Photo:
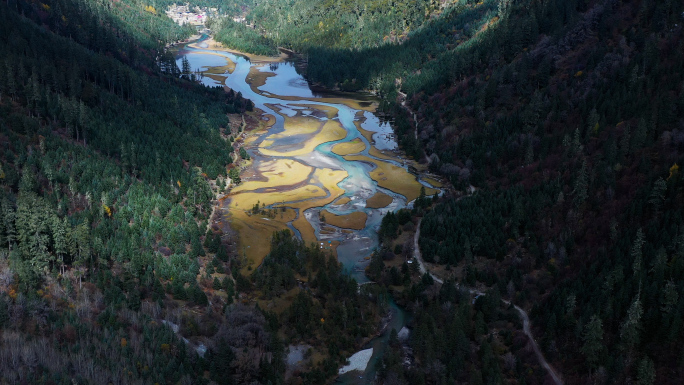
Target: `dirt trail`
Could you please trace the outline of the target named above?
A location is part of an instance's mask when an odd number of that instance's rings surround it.
[[[541,351],[531,331],[529,316],[523,309],[516,305],[513,305],[523,322],[523,332],[529,339],[532,345],[534,352],[543,368],[549,373],[556,385],[563,385],[563,382],[560,376],[552,366],[547,361]],[[414,256],[419,264],[421,274],[428,272],[435,282],[443,284],[443,280],[434,275],[433,273],[428,270],[420,252],[418,241],[420,233],[420,220],[417,225],[416,232],[414,236]],[[478,296],[487,294],[474,288],[463,286],[466,289],[472,294],[478,295]],[[512,302],[502,299],[505,304],[510,305]]]
[[[416,119],[416,114],[410,107],[406,105],[407,96],[408,95],[400,91],[398,91],[398,93],[401,98],[401,106],[408,111],[410,115],[411,115],[415,125],[414,132],[415,139],[418,139],[418,123]]]

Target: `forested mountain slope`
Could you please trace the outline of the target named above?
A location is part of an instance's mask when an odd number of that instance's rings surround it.
[[[164,43],[188,36],[189,32],[127,0],[118,3],[58,0],[41,3],[20,1],[0,2],[0,335],[0,383],[147,383],[208,382],[210,377],[231,381],[237,365],[243,365],[239,378],[277,379],[279,371],[251,361],[253,349],[274,353],[273,368],[278,368],[278,348],[263,314],[255,309],[236,307],[224,318],[221,307],[232,302],[236,286],[228,273],[228,254],[218,234],[205,233],[214,193],[223,187],[232,146],[220,133],[227,122],[226,111],[244,110],[249,103],[241,97],[181,80],[173,58],[162,60]],[[249,345],[220,330],[226,322],[236,331],[246,324],[261,337]],[[202,359],[193,349],[203,342],[209,350]],[[189,347],[173,329],[194,341]],[[239,346],[242,353],[234,355],[231,347]],[[213,293],[210,309],[206,292]]]
[[[255,53],[266,54],[276,52],[275,47],[283,47],[301,52],[317,47],[327,47],[339,49],[360,49],[370,47],[377,47],[405,40],[408,34],[417,29],[427,20],[439,13],[445,5],[451,3],[431,0],[368,0],[364,1],[336,0],[317,1],[313,0],[241,0],[245,22],[236,22],[231,18],[236,15],[234,10],[227,10],[228,17],[212,24],[217,40],[232,48]]]
[[[430,2],[426,1],[239,1],[227,10],[245,12],[250,26],[225,22],[222,41],[239,38],[243,49],[270,52],[278,45],[303,51],[309,79],[331,87],[375,90],[383,99],[383,109],[392,115],[402,148],[463,191],[472,184],[477,191],[471,196],[420,197],[411,215],[421,217],[420,250],[450,281],[441,287],[393,258],[411,254],[404,239],[417,221],[405,212],[387,217],[380,232],[385,245],[373,258],[368,274],[381,285],[359,291],[334,260],[279,233],[273,236],[273,252],[250,278],[238,274],[239,263],[218,230],[207,229],[212,200],[225,184],[227,168],[235,168],[225,112],[247,110],[248,100],[184,80],[163,46],[190,34],[163,16],[162,1],[155,7],[135,1],[0,1],[0,377],[9,383],[207,383],[284,382],[283,341],[311,343],[321,356],[312,371],[295,375],[292,382],[321,383],[329,379],[357,344],[372,333],[389,291],[417,316],[408,344],[416,361],[407,368],[403,344],[395,337],[378,370],[380,383],[542,383],[544,374],[529,355],[514,312],[500,307],[501,296],[531,310],[535,335],[566,383],[680,383],[684,359],[684,212],[681,170],[684,147],[684,4],[678,0],[547,0]],[[296,294],[279,314],[247,306],[227,306],[242,294],[271,299],[285,292]],[[489,294],[473,302],[452,284],[456,280],[468,286],[489,287]],[[310,290],[299,290],[295,277],[309,277]],[[209,349],[203,358],[194,348],[202,343]]]
[[[438,17],[426,21],[397,44],[349,46],[335,39],[298,47],[306,52],[308,78],[334,88],[375,90],[385,99],[404,149],[450,180],[460,191],[473,184],[478,193],[462,200],[447,197],[431,210],[415,209],[414,214],[423,215],[420,248],[427,259],[449,267],[446,271],[470,285],[484,284],[533,309],[533,320],[545,351],[569,383],[677,383],[681,377],[684,270],[682,183],[681,173],[684,120],[684,6],[680,1],[550,0],[457,2]]]
[[[480,35],[432,57],[419,71],[403,73],[400,89],[408,94],[404,108],[398,100],[390,100],[406,148],[461,188],[472,184],[479,190],[474,196],[458,200],[447,198],[422,217],[420,248],[428,260],[447,265],[465,283],[493,285],[518,303],[530,305],[541,344],[568,383],[678,383],[681,377],[684,270],[682,180],[679,167],[682,163],[681,131],[684,127],[684,43],[682,27],[684,6],[679,1],[522,1],[513,3]],[[316,68],[350,55],[326,48],[329,58]],[[364,52],[365,62],[373,60],[377,50]],[[358,68],[352,60],[346,68]],[[343,84],[344,76],[335,79]]]

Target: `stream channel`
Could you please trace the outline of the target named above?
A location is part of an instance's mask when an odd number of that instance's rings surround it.
[[[409,165],[418,166],[398,150],[391,126],[374,114],[377,102],[364,95],[354,98],[354,94],[339,95],[314,93],[292,62],[263,58],[259,60],[218,48],[207,37],[182,46],[175,57],[180,68],[183,57],[187,59],[193,71],[197,69],[205,74],[200,81],[208,87],[225,86],[251,100],[262,113],[265,128],[259,132],[251,132],[243,144],[253,161],[243,173],[243,182],[234,188],[221,204],[225,217],[239,234],[241,251],[256,269],[268,250],[268,240],[273,231],[288,228],[307,243],[315,242],[318,247],[335,251],[340,262],[360,284],[369,282],[363,271],[369,262],[369,256],[378,245],[377,231],[384,213],[411,206],[423,186],[429,195],[439,191],[439,185],[421,173],[409,173]],[[373,348],[373,354],[365,370],[348,372],[337,379],[342,383],[370,383],[375,375],[375,365],[385,351],[391,329],[401,330],[406,324],[408,315],[390,299],[389,308],[392,315],[388,325],[381,334],[366,344],[363,349]],[[257,201],[265,209],[271,210],[271,215],[255,215],[249,211]],[[367,202],[374,196],[373,205]]]

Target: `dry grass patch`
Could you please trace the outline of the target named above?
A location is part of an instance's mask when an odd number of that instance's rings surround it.
[[[351,200],[351,198],[350,198],[346,196],[340,198],[333,204],[338,205],[343,205],[350,202]]]
[[[276,122],[276,119],[274,115],[270,114],[263,113],[260,120],[259,121],[259,125],[258,129],[264,128],[265,129],[272,127]]]
[[[235,209],[242,210],[250,210],[255,204],[260,203],[261,206],[277,204],[280,206],[284,205],[293,206],[287,203],[317,198],[326,197],[326,191],[315,185],[308,184],[304,186],[288,190],[281,191],[277,191],[279,186],[273,186],[273,191],[258,193],[247,191],[232,193],[229,196],[231,200],[230,205],[231,210]]]
[[[374,102],[368,105],[361,105],[361,102],[365,104],[368,102],[359,101],[350,99],[333,97],[325,98],[309,98],[296,96],[278,95],[272,95],[269,93],[264,94],[262,91],[256,90],[258,92],[263,96],[276,98],[281,100],[296,101],[309,101],[344,105],[356,110],[359,110],[371,112],[375,112],[377,108],[378,104]],[[321,107],[317,105],[316,108]]]
[[[331,106],[311,104],[292,104],[292,106],[297,107],[303,107],[309,109],[318,110],[324,112],[324,113],[327,118],[328,119],[332,119],[336,117],[339,111],[339,109]]]
[[[313,170],[313,168],[295,160],[289,159],[274,159],[276,160],[260,163],[255,173],[261,176],[262,181],[246,181],[233,189],[231,193],[237,193],[256,190],[262,188],[279,188],[293,185],[301,183],[309,179]]]
[[[290,151],[282,152],[274,151],[260,146],[260,152],[267,156],[281,156],[294,157],[309,154],[319,145],[325,143],[342,139],[346,137],[347,133],[345,129],[336,121],[326,121],[320,131],[304,142],[303,146],[301,148]],[[270,136],[267,138],[278,138],[275,135],[289,135],[288,134],[283,133]],[[286,121],[285,128],[288,130]],[[295,126],[291,129],[297,129]]]
[[[255,93],[259,94],[262,92],[257,88],[265,85],[267,78],[272,77],[277,75],[271,72],[262,72],[256,67],[252,66],[246,78],[246,82],[250,85],[250,87]]]
[[[225,58],[227,63],[225,66],[211,67],[207,68],[209,69],[203,72],[206,74],[208,73],[210,74],[214,74],[219,75],[227,73],[231,74],[234,72],[236,65],[230,58]]]
[[[382,192],[378,192],[370,198],[367,199],[366,203],[366,207],[371,208],[383,208],[387,206],[392,203],[393,199],[392,197]]]
[[[311,208],[324,206],[333,201],[343,194],[344,190],[338,187],[338,183],[348,176],[348,172],[328,169],[318,169],[314,174],[317,180],[329,189],[329,195],[319,199],[313,199],[291,204],[287,206],[299,209],[300,216],[291,223],[301,233],[302,239],[307,245],[313,242],[317,242],[314,229],[304,216],[304,211]]]
[[[283,131],[281,133],[270,135],[269,138],[279,138],[288,137],[292,135],[311,134],[320,130],[324,126],[324,122],[312,118],[298,115],[293,117],[278,113],[284,117]],[[278,107],[274,105],[266,104],[274,110],[280,111]]]
[[[360,230],[364,228],[366,223],[367,218],[367,214],[364,212],[354,212],[349,214],[343,215],[337,215],[326,210],[323,210],[320,212],[321,220],[328,224],[341,228]]]
[[[246,255],[248,262],[243,268],[247,270],[250,265],[253,269],[261,263],[270,250],[269,240],[273,232],[286,229],[289,221],[301,233],[303,241],[307,244],[317,241],[314,230],[302,213],[307,209],[325,205],[337,199],[344,191],[336,185],[349,175],[345,171],[326,169],[316,169],[310,177],[310,183],[304,186],[287,190],[287,187],[277,183],[292,182],[298,180],[286,174],[281,177],[280,172],[290,162],[292,167],[301,167],[310,169],[307,165],[295,166],[298,162],[284,159],[271,162],[264,176],[269,177],[269,181],[251,181],[235,188],[228,197],[230,201],[225,204],[229,211],[231,227],[239,233],[240,245],[240,252]],[[280,208],[275,209],[275,218],[269,218],[260,214],[250,214],[250,210],[259,202],[260,207],[272,205],[279,207],[288,207],[284,211]],[[248,189],[273,187],[274,193],[268,190],[259,194]],[[312,184],[314,181],[324,186],[328,186],[326,190]]]
[[[377,158],[396,161],[401,163],[405,160],[395,155],[391,152],[387,153],[377,149],[376,147],[372,146],[371,146],[369,150],[369,155],[373,156]],[[386,151],[388,150],[383,150]]]
[[[364,117],[362,120],[358,120],[354,121],[354,123],[358,131],[366,138],[369,143],[373,143],[373,137],[372,139],[373,132],[363,129],[361,126],[362,121],[366,119]]]
[[[287,223],[293,220],[296,215],[296,211],[289,209],[283,211],[279,209],[275,218],[267,218],[261,214],[250,215],[247,211],[241,210],[230,210],[229,219],[231,228],[239,233],[239,254],[246,256],[247,262],[243,267],[243,272],[247,273],[250,267],[253,269],[260,265],[264,258],[270,251],[270,241],[273,232],[287,229]]]
[[[426,182],[432,186],[436,188],[440,188],[443,187],[443,183],[438,180],[434,178],[428,177],[422,177],[421,179]]]
[[[243,145],[246,147],[251,145],[258,140],[259,136],[257,135],[246,135],[243,140]]]
[[[226,78],[224,75],[220,75],[208,73],[205,73],[204,76],[213,80],[219,83],[218,85],[222,85],[225,86],[225,82]]]
[[[339,143],[333,146],[331,150],[334,153],[338,155],[344,156],[346,155],[357,154],[363,151],[366,147],[365,143],[361,140],[358,137],[353,140],[348,142]]]

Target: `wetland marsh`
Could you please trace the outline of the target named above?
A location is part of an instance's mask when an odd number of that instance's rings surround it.
[[[256,269],[269,251],[269,240],[272,232],[288,228],[308,244],[315,243],[319,248],[330,249],[359,282],[368,281],[363,272],[369,262],[368,257],[378,245],[377,230],[384,214],[410,206],[424,186],[426,194],[434,194],[440,188],[429,178],[409,173],[408,165],[419,166],[399,152],[389,123],[383,122],[374,113],[378,104],[372,99],[321,95],[314,93],[294,65],[283,58],[248,57],[220,48],[210,40],[202,40],[184,46],[178,54],[179,63],[185,56],[193,69],[198,69],[206,75],[200,80],[207,86],[223,86],[253,101],[257,111],[261,111],[262,129],[249,131],[243,145],[252,161],[242,175],[242,183],[234,187],[221,203],[222,218],[239,234],[239,251],[246,260],[245,269]]]

